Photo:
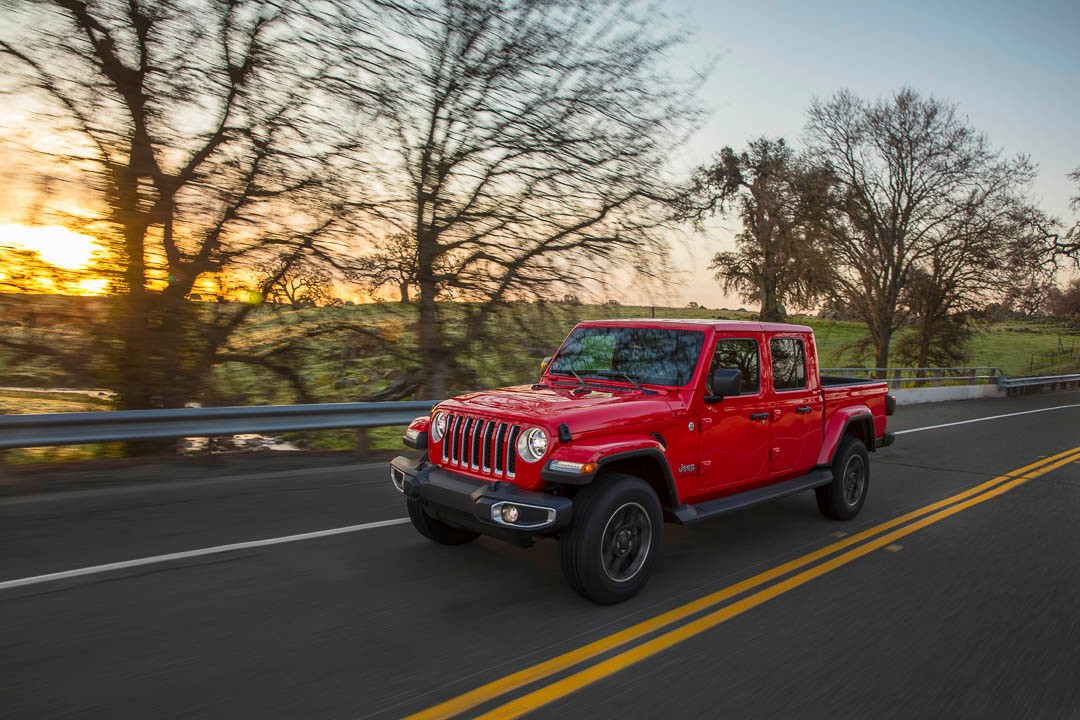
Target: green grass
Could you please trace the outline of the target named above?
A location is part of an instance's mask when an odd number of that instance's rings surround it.
[[[1010,321],[990,325],[979,330],[970,344],[970,355],[973,364],[995,366],[1011,376],[1054,374],[1063,374],[1080,367],[1080,330],[1058,323],[1026,323]]]
[[[27,414],[96,411],[113,409],[110,401],[79,394],[40,392],[10,391],[0,390],[0,414]]]

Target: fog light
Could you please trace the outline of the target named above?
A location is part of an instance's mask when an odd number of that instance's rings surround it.
[[[516,523],[519,517],[519,511],[517,507],[512,505],[504,505],[501,509],[501,515],[504,522],[511,524]]]

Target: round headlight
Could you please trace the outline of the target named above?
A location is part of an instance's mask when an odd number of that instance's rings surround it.
[[[436,412],[432,418],[432,422],[430,428],[430,432],[432,441],[437,442],[441,441],[445,433],[447,418],[446,414],[442,412]]]
[[[519,456],[527,462],[535,462],[541,459],[544,455],[548,447],[548,438],[543,429],[536,427],[532,427],[522,432],[517,441],[517,448]]]

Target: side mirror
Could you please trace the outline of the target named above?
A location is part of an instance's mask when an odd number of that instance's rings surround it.
[[[708,384],[712,394],[706,394],[704,402],[711,403],[720,402],[724,397],[738,395],[741,391],[741,371],[737,369],[716,368],[712,373]]]
[[[552,360],[552,356],[548,356],[543,358],[540,364],[540,368],[541,374],[546,371],[547,367],[548,367]]]

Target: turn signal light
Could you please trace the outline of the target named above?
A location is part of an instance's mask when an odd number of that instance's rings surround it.
[[[596,463],[581,463],[558,460],[552,460],[549,465],[550,469],[562,472],[582,474],[590,474],[596,471],[597,467]]]

